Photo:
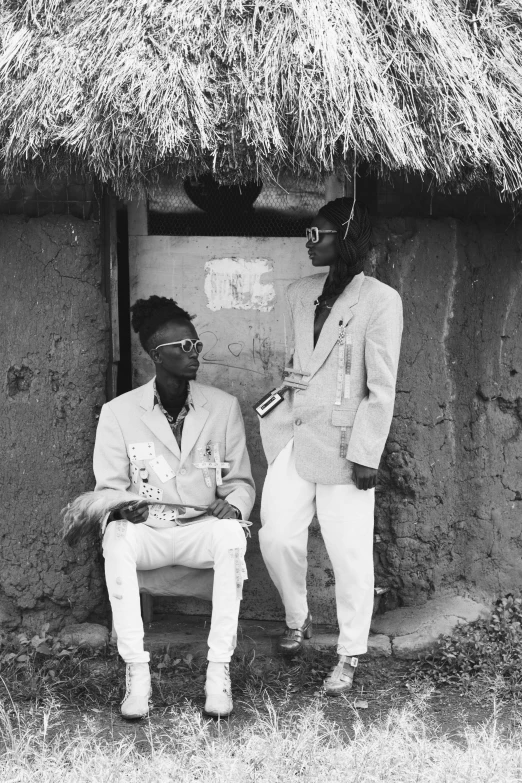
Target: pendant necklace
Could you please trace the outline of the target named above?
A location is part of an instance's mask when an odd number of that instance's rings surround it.
[[[324,307],[330,310],[332,309],[333,305],[334,304],[330,305],[326,304],[326,302],[320,303],[319,298],[318,298],[314,301],[314,305],[317,309],[317,307]]]

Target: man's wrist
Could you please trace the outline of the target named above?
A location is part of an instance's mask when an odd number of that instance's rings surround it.
[[[236,519],[241,520],[242,520],[242,516],[241,512],[235,505],[231,504],[229,504],[232,509],[236,512]]]

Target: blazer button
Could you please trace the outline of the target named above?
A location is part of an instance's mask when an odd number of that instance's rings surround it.
[[[186,470],[185,468],[182,468],[179,472],[180,475],[185,475],[187,471]]]
[[[296,426],[300,426],[302,422],[299,418],[295,420],[295,424]]]

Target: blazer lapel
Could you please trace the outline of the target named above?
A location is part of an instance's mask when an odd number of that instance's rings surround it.
[[[175,437],[166,418],[154,402],[153,381],[145,385],[140,407],[146,408],[142,418],[143,423],[149,428],[158,440],[162,443],[179,459],[180,457],[180,450]]]
[[[315,375],[330,354],[338,338],[341,320],[345,326],[355,314],[353,309],[357,304],[359,299],[361,287],[364,279],[364,273],[357,274],[336,301],[323,327],[307,368],[311,376]],[[313,319],[314,311],[312,311],[312,318],[311,333],[313,343]]]
[[[181,448],[181,464],[183,464],[189,455],[197,441],[209,415],[209,411],[206,407],[207,400],[200,387],[196,382],[190,381],[190,389],[193,405],[186,416],[183,429]]]
[[[314,322],[315,308],[313,303],[322,292],[327,275],[322,275],[310,281],[310,285],[305,289],[304,294],[306,297],[306,301],[300,300],[296,303],[296,312],[294,316],[294,324],[295,340],[299,339],[301,347],[300,351],[301,365],[298,369],[306,371],[314,350]]]

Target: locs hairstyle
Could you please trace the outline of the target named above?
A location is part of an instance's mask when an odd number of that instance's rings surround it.
[[[328,281],[319,299],[320,302],[334,295],[339,295],[354,276],[362,271],[364,260],[369,250],[372,227],[366,206],[362,202],[346,197],[341,197],[329,202],[318,210],[320,214],[334,225],[338,232],[335,236],[338,253],[338,261],[332,269],[332,279]]]
[[[173,299],[153,295],[146,299],[139,299],[130,309],[132,314],[131,323],[134,331],[138,333],[141,345],[147,352],[156,346],[151,343],[151,339],[161,327],[168,323],[192,321],[193,317],[186,311],[177,305]]]

